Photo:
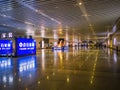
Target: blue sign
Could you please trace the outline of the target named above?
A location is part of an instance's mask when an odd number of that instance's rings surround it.
[[[61,47],[54,46],[53,48],[52,46],[52,51],[64,51],[62,52],[67,51],[68,51],[68,47],[67,46]]]
[[[34,39],[30,38],[16,38],[16,56],[30,55],[32,55],[36,54],[36,41]]]
[[[12,46],[12,41],[10,40],[0,40],[0,55],[11,55],[13,50],[11,49],[13,49]]]

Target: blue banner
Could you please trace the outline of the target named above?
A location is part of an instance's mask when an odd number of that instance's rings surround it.
[[[16,56],[21,56],[28,55],[32,55],[36,54],[36,40],[35,40],[31,38],[27,39],[29,38],[16,38]]]
[[[8,55],[11,55],[13,53],[12,42],[11,40],[0,40],[0,55],[6,55],[4,56]]]
[[[64,51],[62,52],[67,51],[68,51],[68,46],[59,47],[55,46],[53,48],[52,46],[52,51]]]

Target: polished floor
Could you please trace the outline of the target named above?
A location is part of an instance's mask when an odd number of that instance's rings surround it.
[[[83,48],[81,49],[71,48],[67,51],[62,52],[60,51],[53,51],[49,49],[46,49],[38,50],[36,56],[26,56],[17,58],[7,57],[9,58],[1,57],[0,58],[0,90],[120,90],[120,54],[115,51],[113,51],[109,49],[91,49]]]

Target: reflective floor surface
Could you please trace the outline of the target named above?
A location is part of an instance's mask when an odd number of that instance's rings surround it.
[[[13,58],[9,57],[8,58],[2,57],[0,57],[0,90],[120,90],[120,54],[115,51],[113,51],[109,49],[89,49],[83,48],[85,49],[78,49],[72,48],[67,51],[62,52],[60,51],[52,51],[47,49],[47,50],[42,49],[37,51],[37,55],[35,56],[26,56],[17,58]]]

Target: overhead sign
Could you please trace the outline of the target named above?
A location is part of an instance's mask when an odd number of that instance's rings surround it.
[[[13,38],[13,33],[11,32],[10,31],[7,35],[8,38]]]
[[[0,40],[0,55],[11,55],[13,53],[12,42],[11,40]]]
[[[15,35],[11,32],[7,33],[3,33],[0,35],[2,39],[3,38],[13,38],[14,36]]]
[[[16,56],[30,55],[32,54],[32,55],[36,54],[36,40],[35,40],[31,38],[16,38]]]
[[[6,38],[7,37],[6,33],[2,33],[1,36],[1,38]]]

